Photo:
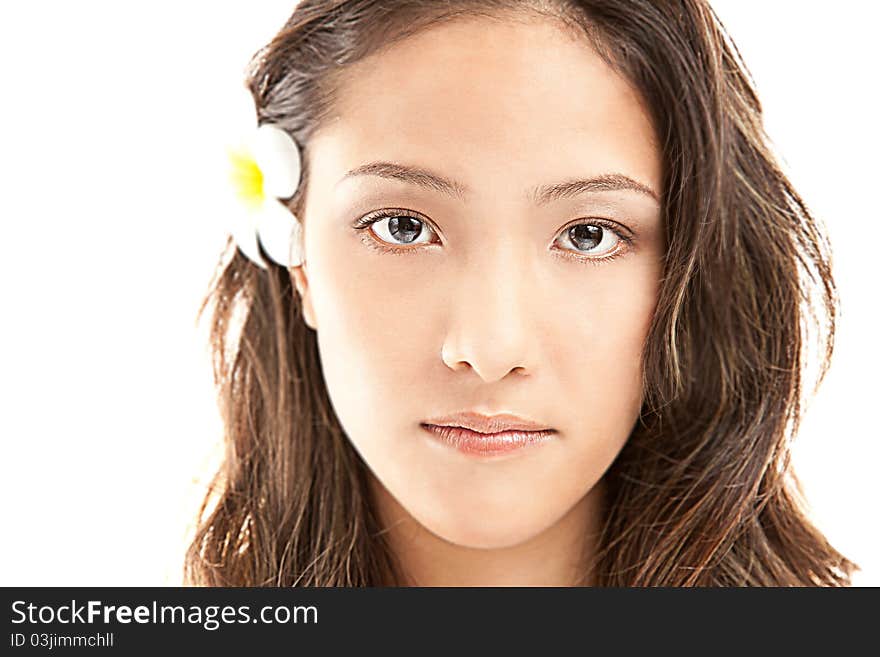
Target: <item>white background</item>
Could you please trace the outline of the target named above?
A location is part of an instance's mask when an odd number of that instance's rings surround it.
[[[251,54],[282,26],[293,2],[81,2],[3,3],[0,7],[0,205],[3,318],[0,324],[0,433],[0,497],[4,522],[0,585],[179,585],[185,535],[203,490],[220,433],[204,331],[196,328],[195,315],[225,240],[217,172],[232,121],[224,110]],[[877,10],[869,2],[819,2],[718,0],[713,4],[739,46],[764,104],[767,129],[794,183],[830,231],[843,307],[835,364],[808,413],[795,449],[795,461],[816,521],[838,548],[865,567],[855,583],[880,585],[878,514],[877,344],[880,225],[876,194],[880,141],[876,125]]]

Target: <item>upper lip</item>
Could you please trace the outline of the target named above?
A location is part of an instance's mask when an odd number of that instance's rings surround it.
[[[427,420],[424,424],[440,426],[451,426],[463,428],[473,431],[487,434],[508,431],[544,431],[553,429],[545,425],[510,413],[497,414],[489,416],[474,412],[460,412]]]

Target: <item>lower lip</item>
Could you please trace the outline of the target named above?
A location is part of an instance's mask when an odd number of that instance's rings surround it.
[[[551,430],[543,431],[526,431],[514,430],[488,434],[481,433],[458,427],[442,426],[426,424],[421,424],[423,428],[442,442],[455,448],[461,452],[472,455],[489,456],[509,454],[530,446],[535,446],[549,440],[556,431]]]

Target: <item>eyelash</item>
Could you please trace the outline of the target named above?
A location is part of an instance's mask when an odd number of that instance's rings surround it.
[[[634,238],[625,233],[615,224],[606,220],[597,218],[590,218],[586,220],[579,220],[563,228],[559,235],[578,225],[594,225],[610,231],[626,246],[618,249],[605,256],[593,257],[579,255],[575,252],[568,249],[562,249],[567,255],[562,257],[572,257],[579,261],[585,261],[595,265],[600,265],[626,255],[630,250],[634,242]],[[419,213],[401,208],[391,208],[377,211],[364,216],[355,222],[353,227],[360,231],[385,218],[397,216],[409,216],[418,220],[429,227],[437,235],[437,230],[432,227],[430,222]],[[381,253],[398,255],[407,254],[417,250],[413,247],[398,247],[385,244],[376,238],[364,233],[362,240],[369,247]]]

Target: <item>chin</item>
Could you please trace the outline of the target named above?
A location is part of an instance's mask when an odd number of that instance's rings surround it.
[[[452,518],[419,520],[423,527],[436,536],[449,543],[462,547],[477,549],[501,549],[515,546],[525,542],[539,534],[553,522],[549,518],[546,525],[539,522],[527,522],[522,517],[518,517],[515,510],[510,510],[504,518],[497,515],[489,523],[483,513],[473,517],[463,516]]]

